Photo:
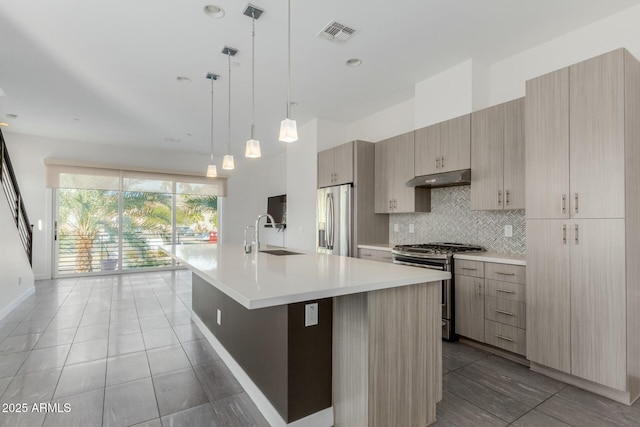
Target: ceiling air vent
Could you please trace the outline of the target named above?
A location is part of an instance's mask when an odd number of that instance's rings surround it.
[[[333,42],[339,44],[343,44],[350,38],[355,34],[356,30],[352,28],[340,23],[336,21],[331,21],[318,35],[319,38],[325,39]]]

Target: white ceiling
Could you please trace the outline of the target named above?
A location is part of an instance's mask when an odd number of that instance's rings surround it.
[[[0,0],[0,87],[7,95],[0,98],[0,121],[9,121],[12,132],[91,142],[207,153],[209,148],[210,82],[204,77],[208,71],[223,76],[215,83],[216,155],[225,155],[227,136],[227,58],[220,52],[225,44],[239,49],[232,78],[232,152],[241,156],[250,128],[251,19],[241,14],[248,2],[235,0]],[[292,112],[299,125],[317,116],[348,123],[413,96],[413,85],[470,57],[488,64],[637,4],[640,0],[445,0],[292,0],[292,99],[299,104]],[[252,3],[266,11],[256,23],[256,136],[261,142],[264,156],[283,150],[285,146],[276,140],[280,121],[284,118],[286,102],[286,0],[256,0]],[[347,44],[338,46],[315,36],[333,18],[360,30]],[[202,12],[206,4],[217,4],[227,12],[223,19],[213,19]],[[358,69],[345,66],[343,62],[355,56],[364,62]],[[189,76],[192,83],[177,83],[176,76]],[[18,119],[8,119],[5,114],[18,114]]]

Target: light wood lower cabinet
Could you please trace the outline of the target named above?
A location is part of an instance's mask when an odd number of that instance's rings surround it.
[[[525,355],[526,347],[526,298],[524,281],[525,275],[525,267],[521,266],[488,262],[482,262],[456,259],[455,264],[455,330],[458,335],[491,345],[521,355]]]
[[[366,248],[358,248],[358,258],[374,261],[392,263],[393,261],[392,255],[390,250],[382,249],[378,250]]]
[[[455,275],[455,325],[456,333],[478,341],[484,342],[484,279],[480,278],[459,275]]]

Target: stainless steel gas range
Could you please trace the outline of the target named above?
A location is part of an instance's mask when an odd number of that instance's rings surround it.
[[[392,249],[393,263],[451,272],[453,277],[449,280],[442,281],[442,333],[443,339],[450,340],[454,340],[456,336],[455,333],[454,293],[453,266],[453,255],[457,253],[462,253],[485,252],[484,248],[479,246],[455,243],[431,243],[427,244],[397,245]]]

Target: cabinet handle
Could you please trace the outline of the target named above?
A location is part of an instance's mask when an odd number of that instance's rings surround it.
[[[512,272],[502,272],[496,271],[495,274],[510,276],[515,276],[516,274]]]
[[[478,296],[481,297],[482,295],[481,290],[482,292],[482,284],[478,284]]]
[[[389,209],[392,209],[393,205],[392,204],[392,200],[389,200]]]
[[[515,341],[511,338],[500,335],[494,335],[498,338],[506,341],[513,342]]]
[[[502,202],[502,192],[499,190],[497,190],[497,205],[500,206],[501,206]]]
[[[437,170],[439,167],[439,159],[437,156],[435,160],[435,166]]]
[[[445,160],[444,156],[442,156],[441,159],[441,168],[444,168],[445,164],[444,160]]]
[[[575,228],[575,243],[576,245],[579,244],[579,227],[576,223]]]
[[[515,294],[515,291],[508,290],[502,289],[496,289],[496,292],[508,294]]]
[[[577,192],[574,195],[574,213],[579,213],[579,196]]]
[[[477,269],[476,268],[462,267],[460,268],[463,270],[477,271]]]
[[[363,257],[370,257],[373,255],[369,254],[362,254]]]
[[[394,199],[393,202],[393,208],[396,209],[397,207],[397,200]]]
[[[562,229],[562,236],[563,244],[567,244],[567,228],[566,224],[563,224]]]
[[[564,214],[566,213],[566,195],[564,194],[562,194],[561,199],[561,213]]]
[[[514,316],[514,314],[513,313],[501,310],[495,310],[496,313],[502,314],[510,316]]]
[[[508,206],[510,202],[509,198],[510,194],[509,190],[505,190],[505,205],[507,205]]]

